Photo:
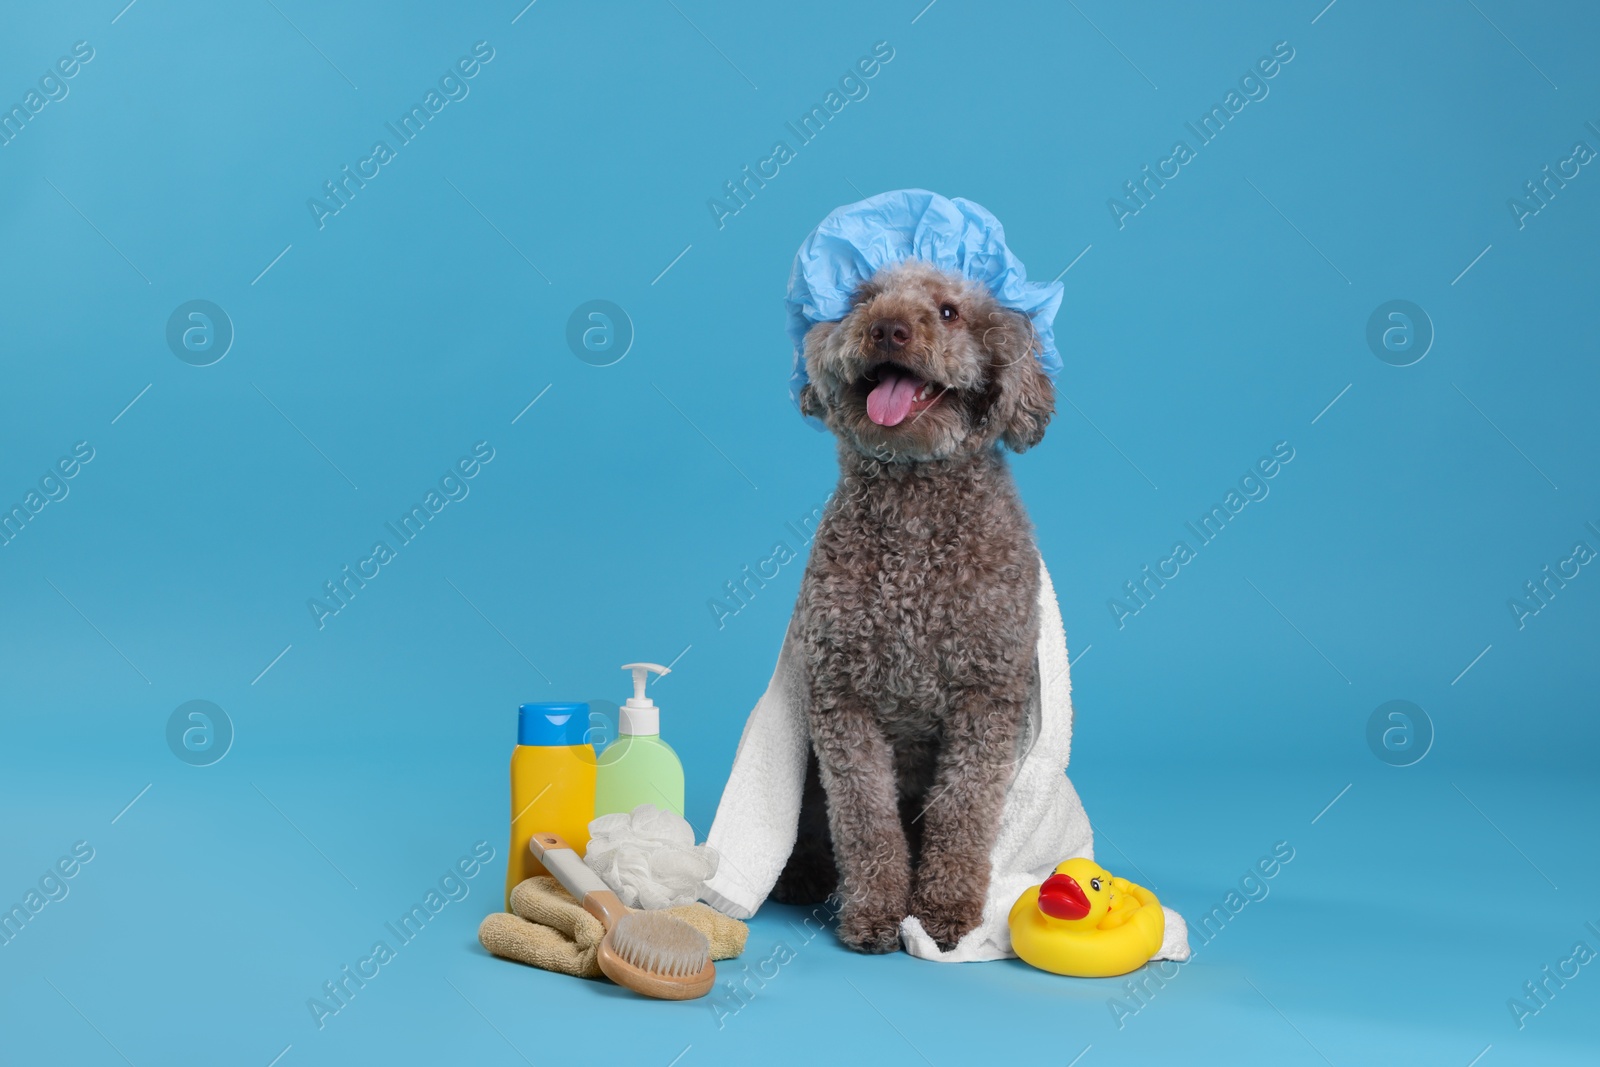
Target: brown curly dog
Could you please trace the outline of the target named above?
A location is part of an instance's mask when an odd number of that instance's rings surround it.
[[[773,893],[780,902],[807,903],[840,894],[839,938],[852,949],[880,954],[899,948],[899,923],[912,914],[944,949],[979,924],[989,882],[989,856],[1037,687],[1035,658],[1039,557],[1000,444],[1021,453],[1041,440],[1054,408],[1053,389],[1035,357],[1036,340],[1026,315],[1001,307],[985,287],[912,259],[880,272],[861,286],[845,319],[812,327],[804,341],[809,384],[801,392],[802,411],[820,417],[837,437],[841,481],[819,526],[799,595],[795,621],[808,675],[812,750],[797,844]]]

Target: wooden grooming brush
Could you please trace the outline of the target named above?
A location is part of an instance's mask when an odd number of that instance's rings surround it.
[[[587,911],[599,919],[607,931],[598,949],[597,961],[603,973],[616,984],[652,998],[679,1000],[698,998],[709,992],[716,978],[707,938],[688,923],[663,912],[629,910],[558,834],[534,833],[529,846],[535,857]]]

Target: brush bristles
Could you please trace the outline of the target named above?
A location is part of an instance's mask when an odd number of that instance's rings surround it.
[[[709,943],[704,935],[686,922],[669,915],[644,911],[630,912],[617,923],[611,933],[612,945],[619,957],[634,966],[665,978],[686,978],[700,973],[709,961]]]

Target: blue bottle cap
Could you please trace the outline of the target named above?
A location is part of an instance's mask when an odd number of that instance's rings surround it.
[[[559,747],[584,744],[589,724],[589,704],[581,702],[545,702],[524,704],[519,707],[518,722],[518,745],[529,746]]]

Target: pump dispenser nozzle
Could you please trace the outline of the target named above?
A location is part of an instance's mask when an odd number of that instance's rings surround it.
[[[619,733],[634,735],[659,735],[659,709],[645,694],[650,671],[662,676],[671,672],[669,668],[658,664],[643,662],[624,664],[621,669],[632,671],[634,693],[619,710]]]

